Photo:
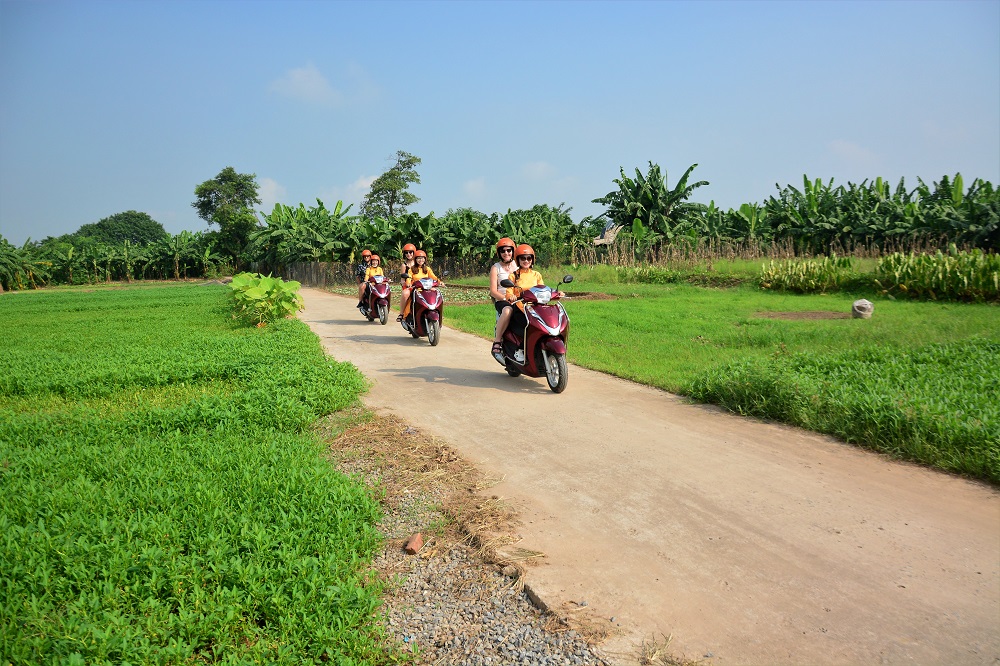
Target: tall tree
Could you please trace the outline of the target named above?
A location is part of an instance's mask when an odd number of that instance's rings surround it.
[[[258,220],[252,206],[261,203],[258,194],[258,186],[255,174],[238,174],[233,167],[227,166],[215,178],[206,181],[195,188],[196,201],[191,204],[198,211],[198,215],[210,225],[217,224],[221,230],[218,237],[221,251],[232,258],[238,267],[241,263],[241,257],[247,244],[250,233],[258,227]]]
[[[420,199],[408,191],[410,183],[420,184],[420,177],[415,167],[422,162],[420,158],[403,151],[397,151],[394,165],[373,181],[369,192],[362,202],[360,211],[363,217],[370,219],[378,217],[390,218],[406,214],[406,207],[415,203]]]
[[[157,242],[169,236],[161,224],[152,219],[147,213],[131,210],[106,217],[96,223],[82,225],[74,235],[81,240],[86,239],[92,242],[114,245],[119,245],[127,240],[136,245],[145,245]]]

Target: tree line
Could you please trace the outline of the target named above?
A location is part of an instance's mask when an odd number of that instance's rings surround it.
[[[408,188],[418,183],[420,158],[399,150],[391,167],[372,183],[356,215],[340,201],[330,208],[317,198],[315,206],[276,204],[270,213],[258,214],[253,207],[260,204],[256,174],[240,174],[231,166],[195,187],[194,207],[209,229],[170,235],[147,214],[129,210],[81,227],[77,232],[15,247],[0,235],[0,285],[6,290],[32,288],[48,284],[214,276],[240,270],[251,262],[277,272],[290,263],[317,261],[354,263],[363,247],[393,258],[400,256],[402,245],[412,241],[432,256],[484,263],[492,258],[494,242],[505,236],[531,244],[544,263],[569,263],[585,247],[596,260],[615,242],[643,256],[665,247],[714,241],[763,244],[791,242],[798,254],[813,256],[857,247],[898,247],[908,241],[941,248],[951,244],[993,252],[1000,246],[1000,192],[989,182],[976,178],[966,189],[961,173],[909,189],[902,178],[894,188],[884,179],[839,185],[804,176],[801,188],[787,184],[762,203],[750,203],[726,210],[691,200],[697,189],[710,183],[691,179],[697,165],[691,165],[672,186],[665,171],[650,160],[646,174],[636,167],[634,179],[622,168],[611,192],[592,201],[605,207],[604,213],[574,221],[566,204],[541,204],[525,209],[489,214],[470,208],[452,209],[442,215],[411,213],[407,209],[420,200]]]

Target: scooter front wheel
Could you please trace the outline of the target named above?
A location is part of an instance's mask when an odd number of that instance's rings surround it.
[[[564,354],[552,353],[543,354],[539,349],[537,361],[539,366],[544,368],[547,382],[550,389],[556,393],[561,393],[566,387],[568,383],[568,368]]]
[[[425,322],[428,340],[431,346],[437,346],[440,339],[440,321],[436,320],[426,319]]]
[[[381,325],[386,325],[388,320],[389,310],[387,305],[378,304],[378,315]]]

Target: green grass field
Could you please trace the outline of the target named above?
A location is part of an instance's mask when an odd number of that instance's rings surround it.
[[[228,317],[224,286],[169,286],[91,291],[79,289],[9,294],[0,298],[0,355],[5,360],[0,389],[0,649],[4,663],[321,663],[355,664],[391,661],[379,615],[381,584],[370,574],[370,560],[383,541],[376,528],[381,510],[364,488],[334,470],[306,428],[322,415],[354,403],[366,384],[353,366],[330,361],[305,323],[289,319],[261,329],[235,327]]]
[[[597,292],[615,295],[615,300],[568,300],[565,304],[572,322],[568,359],[576,364],[721,405],[740,413],[799,425],[904,458],[1000,484],[1000,310],[997,306],[876,299],[873,319],[825,318],[823,313],[848,315],[854,299],[870,294],[797,295],[762,291],[750,285],[728,288],[705,288],[685,284],[621,284],[613,267],[579,269],[580,278],[565,288],[571,293]],[[485,337],[492,336],[495,312],[486,304],[446,309],[446,324]],[[543,271],[549,284],[555,284],[567,268]],[[485,278],[467,282],[485,285]]]

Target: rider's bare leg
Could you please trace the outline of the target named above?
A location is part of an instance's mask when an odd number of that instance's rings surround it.
[[[502,342],[502,337],[508,326],[512,315],[513,307],[507,307],[502,310],[496,323],[496,330],[494,340],[494,342]]]

